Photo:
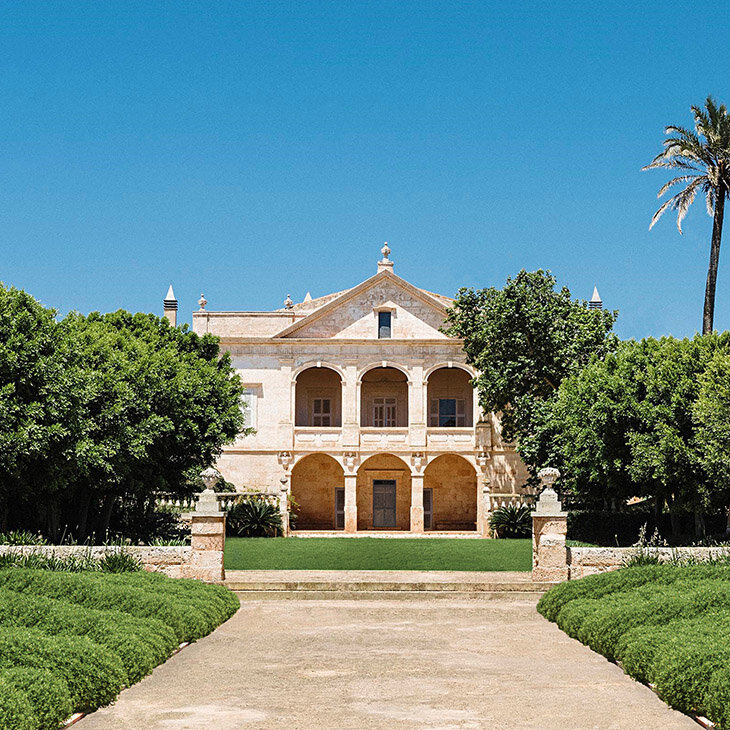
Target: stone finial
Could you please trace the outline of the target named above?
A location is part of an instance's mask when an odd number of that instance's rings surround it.
[[[201,293],[200,298],[198,301],[199,307],[200,307],[200,311],[204,311],[207,304],[207,300],[205,298],[203,293]]]
[[[389,258],[391,250],[386,240],[381,250],[383,257],[378,263],[378,272],[385,270],[393,270],[393,262]]]
[[[201,472],[200,476],[206,488],[207,489],[212,490],[217,483],[221,476],[220,472],[211,465]]]
[[[195,513],[210,514],[219,514],[220,510],[218,500],[213,489],[221,476],[217,469],[210,466],[201,472],[200,476],[206,488],[198,497],[195,509]]]
[[[589,309],[602,309],[603,303],[599,293],[596,286],[594,286],[593,294],[589,303]]]
[[[562,510],[562,506],[553,487],[556,480],[560,477],[560,473],[558,469],[548,467],[543,469],[538,472],[538,478],[540,479],[542,490],[537,503],[536,509],[534,514],[539,515],[553,515],[557,516],[565,514]]]
[[[293,301],[291,298],[290,294],[287,294],[287,296],[284,302],[284,305],[285,309],[292,309],[294,305]]]
[[[171,283],[163,301],[163,309],[164,315],[172,327],[176,327],[176,322],[178,306],[178,302],[175,296],[172,285]]]

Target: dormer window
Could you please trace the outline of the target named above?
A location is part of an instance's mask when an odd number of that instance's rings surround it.
[[[384,339],[391,338],[392,334],[392,311],[378,311],[378,339]]]

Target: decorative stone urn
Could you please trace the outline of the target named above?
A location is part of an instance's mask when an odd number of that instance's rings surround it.
[[[552,468],[544,468],[537,474],[543,488],[533,515],[533,562],[532,577],[533,581],[550,582],[559,582],[569,579],[569,573],[566,544],[567,526],[567,514],[563,510],[553,485],[560,476],[559,470]]]
[[[212,466],[208,466],[200,475],[203,482],[206,488],[199,496],[197,502],[195,512],[205,514],[219,514],[220,512],[218,500],[213,489],[217,483],[221,476],[220,472]]]

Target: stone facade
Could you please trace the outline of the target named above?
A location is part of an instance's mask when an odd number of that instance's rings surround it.
[[[386,245],[375,275],[351,289],[295,304],[288,300],[284,309],[268,312],[218,312],[205,309],[205,299],[193,317],[193,331],[218,335],[246,386],[247,420],[257,433],[240,437],[225,450],[215,466],[238,488],[279,493],[283,483],[301,508],[298,529],[361,531],[463,531],[485,534],[488,513],[494,504],[526,500],[526,470],[512,446],[501,441],[499,419],[493,414],[481,414],[476,394],[469,381],[475,372],[466,363],[461,341],[441,332],[450,298],[419,289],[396,275]]]

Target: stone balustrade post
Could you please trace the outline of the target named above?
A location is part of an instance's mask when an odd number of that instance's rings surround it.
[[[533,557],[532,580],[543,582],[561,582],[569,579],[566,542],[567,530],[567,513],[562,510],[561,504],[553,487],[554,483],[561,474],[557,469],[548,468],[541,470],[538,474],[543,489],[537,502],[537,506],[532,516],[533,526]]]
[[[282,536],[287,537],[290,535],[289,506],[288,477],[284,476],[280,480],[281,485],[279,497],[279,511],[282,528]]]
[[[483,469],[477,472],[477,531],[481,537],[486,538],[492,537],[489,521],[492,509],[491,503],[490,482]]]
[[[212,488],[220,475],[216,470],[209,467],[201,475],[207,488],[199,495],[192,517],[191,526],[191,558],[188,573],[190,577],[209,582],[220,582],[224,580],[225,515],[219,508],[218,500]]]

